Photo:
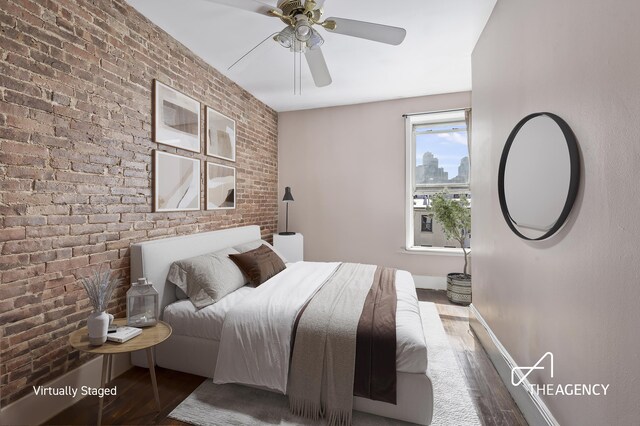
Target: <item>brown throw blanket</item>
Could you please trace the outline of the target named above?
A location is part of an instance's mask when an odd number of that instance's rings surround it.
[[[355,396],[396,404],[396,386],[397,382],[396,365],[396,318],[397,296],[395,283],[396,269],[390,268],[378,267],[375,274],[373,284],[367,296],[358,326],[356,345],[356,359],[354,392]]]
[[[293,347],[288,390],[291,412],[314,420],[325,415],[330,425],[351,425],[353,394],[395,403],[396,374],[395,363],[396,342],[395,329],[396,296],[395,287],[395,270],[368,265],[340,264],[336,271],[303,309],[294,326],[295,343]]]

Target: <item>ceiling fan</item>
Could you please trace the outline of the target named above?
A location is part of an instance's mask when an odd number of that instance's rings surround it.
[[[294,76],[297,72],[299,85],[300,54],[304,53],[316,87],[323,87],[331,84],[332,79],[321,49],[324,39],[313,26],[318,25],[331,32],[393,45],[398,45],[402,43],[406,35],[406,30],[402,28],[342,18],[330,17],[322,20],[324,0],[278,0],[276,8],[254,0],[209,0],[209,1],[280,19],[287,25],[284,29],[273,35],[273,39],[283,47],[287,48],[296,54],[297,62],[294,58]],[[260,45],[261,43],[239,59],[240,60]]]

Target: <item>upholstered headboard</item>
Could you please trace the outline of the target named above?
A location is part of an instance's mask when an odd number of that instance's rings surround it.
[[[255,225],[241,227],[148,241],[131,245],[131,280],[134,281],[141,277],[145,277],[152,282],[159,295],[159,306],[161,318],[164,307],[176,300],[175,287],[170,283],[166,279],[170,266],[174,261],[208,253],[228,247],[240,245],[248,242],[257,240],[261,238],[260,227]]]

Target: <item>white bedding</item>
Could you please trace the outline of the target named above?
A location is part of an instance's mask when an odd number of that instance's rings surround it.
[[[291,333],[296,316],[303,305],[335,270],[340,263],[297,262],[255,289],[250,291],[227,310],[220,337],[220,346],[214,378],[214,383],[238,383],[265,387],[286,394],[289,365]],[[397,271],[396,286],[398,296],[396,318],[397,340],[397,371],[410,373],[425,373],[427,369],[427,350],[421,323],[417,298],[412,276],[406,271]]]
[[[195,337],[219,341],[224,320],[228,311],[254,290],[254,287],[244,286],[229,294],[217,302],[198,310],[189,299],[182,300],[172,303],[165,308],[163,316],[163,320],[170,324],[173,330],[173,334],[191,337]]]

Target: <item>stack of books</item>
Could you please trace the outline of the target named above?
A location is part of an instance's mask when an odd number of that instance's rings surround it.
[[[119,343],[123,343],[141,334],[143,329],[132,327],[127,326],[117,327],[115,332],[108,333],[107,338],[110,342],[111,341]]]

